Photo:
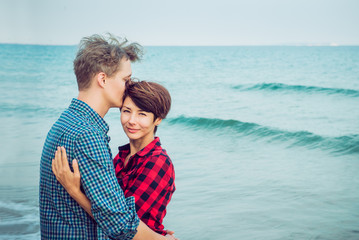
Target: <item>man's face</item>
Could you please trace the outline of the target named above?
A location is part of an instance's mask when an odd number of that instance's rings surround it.
[[[118,71],[111,78],[107,78],[106,94],[110,107],[115,107],[120,108],[122,105],[122,99],[125,88],[125,83],[131,79],[132,71],[131,66],[131,62],[125,58],[123,58],[120,62],[120,67]]]

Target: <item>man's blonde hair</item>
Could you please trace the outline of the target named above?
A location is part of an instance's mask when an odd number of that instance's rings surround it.
[[[79,44],[79,48],[74,63],[74,70],[77,80],[79,90],[84,90],[90,87],[92,78],[98,73],[103,72],[109,77],[110,77],[118,71],[120,66],[120,61],[124,58],[133,62],[140,60],[143,54],[143,47],[137,43],[128,43],[127,39],[122,39],[109,34],[106,37],[96,34],[89,37],[84,37]]]

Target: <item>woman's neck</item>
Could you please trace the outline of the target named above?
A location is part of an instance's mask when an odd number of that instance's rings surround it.
[[[125,159],[124,164],[125,167],[128,163],[130,158],[135,154],[141,150],[145,147],[151,142],[152,142],[154,138],[153,136],[153,139],[148,139],[144,141],[140,140],[130,140],[130,152]]]

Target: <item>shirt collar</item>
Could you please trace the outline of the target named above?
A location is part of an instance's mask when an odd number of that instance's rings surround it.
[[[87,104],[84,102],[80,100],[73,98],[69,108],[76,111],[76,112],[80,113],[88,119],[90,123],[95,125],[99,127],[99,128],[106,136],[109,130],[109,126],[108,125],[102,117]]]
[[[145,156],[155,149],[157,147],[161,146],[160,140],[159,137],[155,137],[154,140],[141,150],[136,153],[139,156]]]
[[[118,149],[120,152],[125,151],[130,151],[130,145],[128,142],[128,144],[121,146],[118,147]]]
[[[141,157],[145,156],[155,149],[157,147],[161,146],[160,140],[159,137],[155,137],[154,140],[141,150],[136,153],[135,155],[141,156]],[[130,144],[127,144],[123,146],[118,147],[119,151],[119,152],[128,151],[129,153],[130,149]]]

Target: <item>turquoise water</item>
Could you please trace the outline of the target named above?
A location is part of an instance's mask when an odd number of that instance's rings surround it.
[[[161,123],[158,133],[175,166],[177,189],[169,206],[165,222],[166,227],[175,231],[180,240],[193,239],[359,239],[359,47],[147,47],[144,61],[133,65],[133,76],[141,79],[157,81],[168,87],[173,99],[172,109],[167,119]],[[77,93],[77,88],[71,64],[77,49],[73,46],[2,45],[0,47],[0,122],[1,126],[0,153],[0,239],[40,239],[39,228],[38,196],[39,164],[42,147],[47,131]],[[104,119],[110,124],[111,147],[114,154],[118,146],[126,143],[119,119],[119,111],[113,108]]]

